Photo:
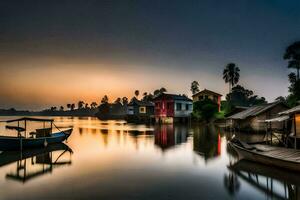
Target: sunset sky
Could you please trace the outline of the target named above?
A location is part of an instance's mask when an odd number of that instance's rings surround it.
[[[34,1],[26,0],[20,1],[9,0],[0,2],[0,108],[37,109],[63,105],[81,100],[99,102],[105,93],[113,100],[117,97],[132,96],[135,89],[150,92],[157,88],[164,87],[171,93],[190,94],[190,83],[194,80],[198,80],[201,89],[207,88],[226,95],[228,87],[222,79],[222,72],[225,65],[230,62],[235,62],[241,69],[240,84],[252,90],[271,101],[278,96],[288,95],[287,63],[282,58],[286,46],[300,39],[300,0],[211,0],[187,1],[177,0],[167,1],[157,0],[145,1],[141,0],[97,1]]]

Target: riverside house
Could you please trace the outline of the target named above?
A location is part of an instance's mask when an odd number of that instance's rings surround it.
[[[151,102],[138,100],[137,98],[133,97],[133,98],[130,102],[127,107],[127,121],[132,122],[150,122],[150,120],[154,115],[154,103]]]
[[[161,123],[167,123],[180,122],[187,121],[190,117],[193,110],[193,107],[192,100],[185,96],[184,95],[168,94],[163,93],[154,98],[155,108],[155,121]]]
[[[282,116],[288,116],[292,123],[291,124],[291,130],[289,130],[292,136],[295,136],[296,138],[300,138],[300,105],[297,106],[290,109],[279,113]]]
[[[220,113],[221,107],[221,99],[222,95],[218,93],[214,92],[210,90],[205,89],[197,93],[192,96],[193,100],[193,102],[195,102],[200,101],[205,99],[209,99],[213,101],[218,104],[218,110]]]
[[[226,122],[231,128],[235,128],[242,131],[256,131],[260,132],[262,131],[266,131],[266,127],[265,120],[267,120],[273,118],[278,117],[278,113],[279,113],[288,109],[288,107],[285,103],[281,102],[274,102],[272,103],[266,104],[253,106],[243,111],[230,116],[226,118]],[[282,130],[284,127],[284,122],[274,122],[276,123],[272,123],[272,127],[270,127],[271,129]]]

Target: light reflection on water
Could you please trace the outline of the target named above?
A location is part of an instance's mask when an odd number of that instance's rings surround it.
[[[219,128],[212,126],[198,126],[172,125],[152,126],[127,124],[123,121],[100,121],[94,118],[55,117],[55,123],[61,127],[74,126],[74,130],[66,145],[49,146],[45,149],[24,151],[22,155],[18,152],[3,152],[0,156],[0,199],[93,199],[97,198],[112,199],[273,199],[297,199],[297,193],[300,182],[297,174],[262,166],[252,163],[237,161],[234,152],[227,147],[227,139],[230,135]],[[5,133],[6,131],[1,123],[0,132]],[[0,121],[8,118],[1,117]]]

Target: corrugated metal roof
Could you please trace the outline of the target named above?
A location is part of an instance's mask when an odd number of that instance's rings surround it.
[[[290,109],[279,113],[279,115],[283,115],[295,113],[300,112],[300,105],[297,106]]]
[[[264,120],[266,122],[281,122],[286,120],[289,119],[289,116],[285,115],[282,116],[270,119]]]
[[[282,102],[273,102],[275,103],[271,103],[262,105],[253,106],[245,110],[228,117],[228,119],[247,119],[245,118],[256,116],[268,110]]]

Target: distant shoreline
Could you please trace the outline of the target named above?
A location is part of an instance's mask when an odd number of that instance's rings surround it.
[[[10,110],[0,109],[0,116],[63,116],[80,117],[84,117],[82,116],[89,117],[96,117],[96,115],[95,115],[97,110],[91,110],[93,109],[85,110],[87,109],[68,111],[53,111],[49,110],[41,111],[24,111]]]

